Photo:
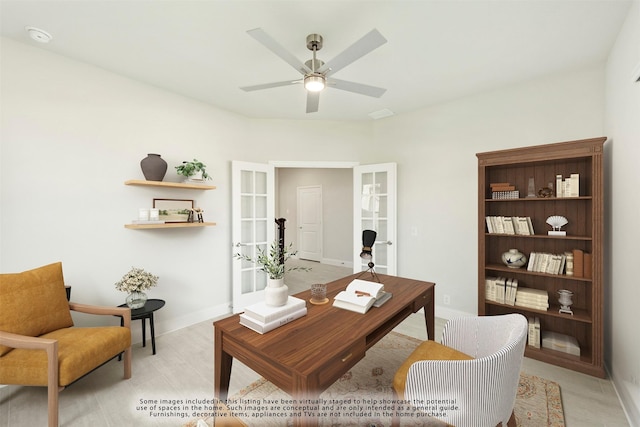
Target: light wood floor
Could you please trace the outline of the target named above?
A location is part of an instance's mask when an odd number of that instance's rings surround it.
[[[212,397],[213,385],[213,319],[156,338],[157,354],[152,356],[150,345],[143,348],[140,343],[134,345],[133,376],[128,380],[122,380],[122,364],[114,360],[60,393],[60,425],[67,427],[178,426],[191,419],[191,413],[185,418],[149,417],[149,411],[136,411],[142,400],[163,399],[171,400],[208,399]],[[629,426],[611,382],[525,358],[522,371],[559,382],[561,389],[567,427]],[[7,386],[0,389],[0,427],[46,426],[47,401],[46,388]],[[350,274],[350,269],[311,263],[313,270],[307,273],[289,272],[285,281],[293,293],[308,289],[311,283],[322,283]],[[257,374],[238,362],[234,362],[230,387],[230,395],[259,378]],[[422,339],[427,338],[422,314],[414,314],[397,327],[396,331]],[[445,320],[436,318],[436,341],[440,338]]]

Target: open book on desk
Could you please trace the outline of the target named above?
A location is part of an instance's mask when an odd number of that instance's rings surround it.
[[[361,313],[365,313],[375,304],[378,306],[385,302],[389,299],[391,294],[384,291],[384,286],[380,283],[372,282],[358,279],[354,279],[345,289],[337,294],[334,299],[333,306]],[[380,302],[380,304],[375,303]]]

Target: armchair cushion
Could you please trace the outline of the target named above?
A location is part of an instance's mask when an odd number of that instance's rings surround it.
[[[453,348],[438,343],[434,341],[429,340],[420,344],[404,362],[396,372],[393,381],[393,387],[397,395],[400,399],[404,399],[404,394],[407,375],[411,366],[416,362],[424,360],[469,360],[474,358]]]
[[[106,326],[104,327],[82,327],[64,328],[43,335],[39,337],[58,340],[59,348],[58,356],[59,364],[59,386],[66,386],[100,365],[114,357],[126,349],[131,345],[130,329],[117,326]],[[4,383],[34,386],[47,386],[47,355],[44,351],[25,349],[15,349],[1,358],[3,363],[0,363],[0,377]]]
[[[0,274],[0,291],[2,310],[0,310],[0,330],[17,334],[35,337],[63,328],[72,327],[73,323],[66,295],[62,271],[62,264],[59,262],[20,273]],[[13,350],[9,347],[0,345],[0,357]],[[42,284],[49,284],[49,286],[42,286]]]

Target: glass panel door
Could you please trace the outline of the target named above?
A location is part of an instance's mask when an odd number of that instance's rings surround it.
[[[372,253],[375,273],[397,275],[396,248],[396,163],[358,166],[354,168],[354,272],[369,270],[368,260],[364,260],[359,256],[363,246],[362,237],[363,230],[375,230],[377,234]]]
[[[270,165],[233,161],[232,166],[232,217],[233,225],[232,230],[233,254],[240,253],[256,259],[258,249],[267,250],[269,245],[274,239],[275,218],[274,189],[274,167]],[[263,300],[267,279],[266,274],[256,265],[249,261],[233,258],[233,313],[242,312],[247,305]]]

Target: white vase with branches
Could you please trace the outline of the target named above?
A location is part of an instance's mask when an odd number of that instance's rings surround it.
[[[265,289],[265,304],[272,306],[281,306],[287,303],[288,297],[288,287],[284,283],[284,276],[286,271],[309,271],[311,268],[301,267],[294,267],[286,268],[285,263],[288,259],[297,253],[291,251],[292,243],[280,249],[278,241],[274,240],[271,244],[268,252],[257,247],[257,256],[254,258],[248,255],[238,253],[234,254],[235,258],[251,262],[260,266],[260,269],[266,273],[268,277],[267,287]]]

